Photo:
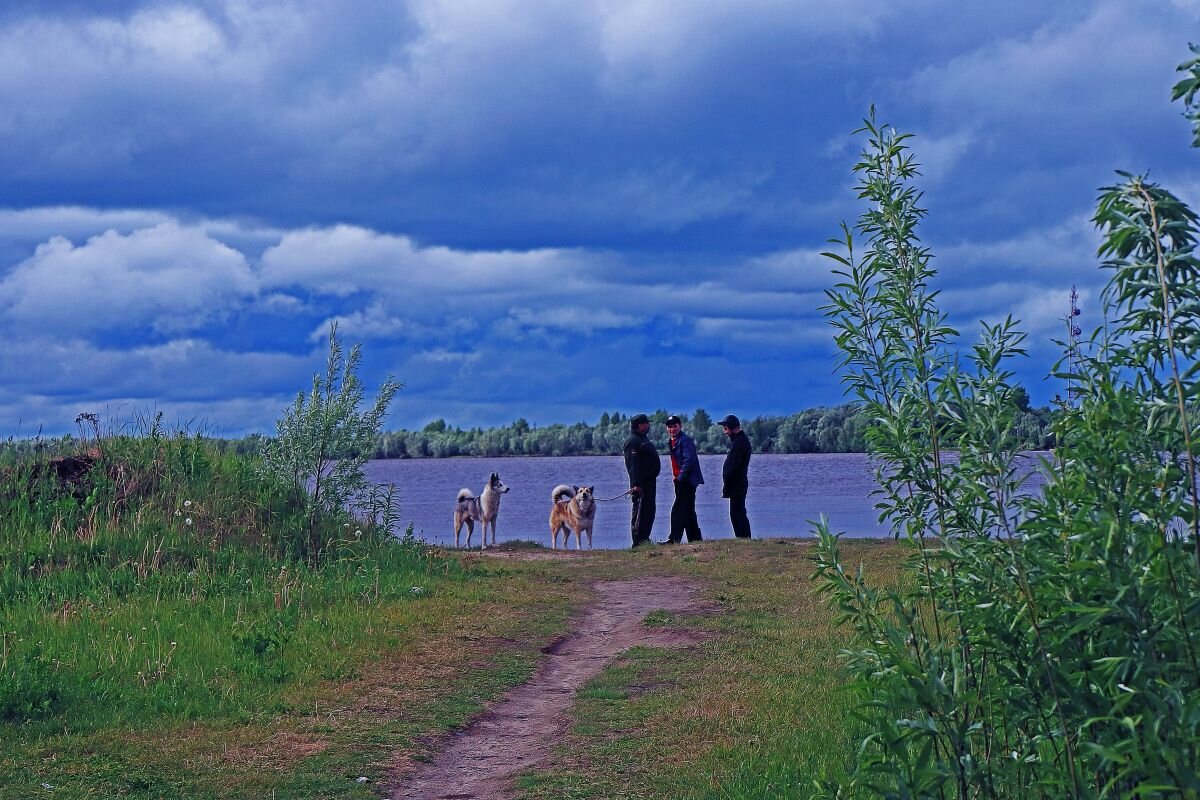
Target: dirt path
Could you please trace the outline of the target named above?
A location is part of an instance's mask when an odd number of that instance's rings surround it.
[[[553,745],[570,724],[567,714],[576,692],[588,680],[599,674],[616,655],[636,645],[681,646],[695,641],[686,634],[666,628],[646,628],[641,620],[653,610],[692,611],[704,608],[695,585],[681,578],[650,577],[634,580],[597,583],[597,601],[587,609],[571,634],[551,648],[530,681],[510,691],[467,729],[450,738],[434,762],[423,766],[391,795],[396,800],[500,800],[514,796],[513,781],[517,775],[549,761]]]

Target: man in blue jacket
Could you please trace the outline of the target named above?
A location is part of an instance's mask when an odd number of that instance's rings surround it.
[[[729,414],[719,422],[730,442],[730,449],[723,465],[723,487],[722,496],[729,499],[730,519],[736,538],[751,539],[751,529],[746,510],[746,498],[748,491],[748,470],[752,449],[747,436],[740,426],[740,421],[736,415]]]
[[[662,544],[675,544],[681,542],[685,531],[689,542],[703,540],[696,513],[696,495],[698,486],[704,482],[695,445],[691,438],[683,432],[681,418],[672,414],[665,422],[669,437],[669,449],[674,479],[675,500],[671,512],[671,528],[669,538]]]

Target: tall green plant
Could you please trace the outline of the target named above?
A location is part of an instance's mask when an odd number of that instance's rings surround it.
[[[871,421],[865,438],[877,464],[878,510],[910,546],[909,579],[889,590],[875,587],[840,561],[837,537],[821,522],[816,562],[821,587],[859,636],[844,656],[862,701],[858,714],[868,730],[847,786],[821,786],[821,795],[932,798],[1195,797],[1200,790],[1200,673],[1196,668],[1200,596],[1194,411],[1200,342],[1195,216],[1180,201],[1139,177],[1102,191],[1096,222],[1106,236],[1101,252],[1113,274],[1104,298],[1114,329],[1064,369],[1080,388],[1077,407],[1063,409],[1054,425],[1059,449],[1042,467],[1047,481],[1040,495],[1025,491],[1017,427],[1021,398],[1008,363],[1023,354],[1023,336],[1012,319],[983,325],[979,341],[962,360],[952,355],[956,339],[937,306],[929,254],[917,235],[923,216],[908,136],[876,122],[873,112],[863,129],[868,143],[857,165],[859,196],[869,204],[853,230],[844,225],[827,309],[850,385]],[[866,240],[860,255],[854,237]]]
[[[357,344],[346,355],[337,336],[337,326],[335,322],[328,333],[329,351],[324,375],[314,374],[311,392],[300,392],[278,421],[276,438],[268,444],[263,453],[263,470],[267,475],[284,485],[309,490],[303,495],[307,504],[310,556],[314,556],[319,545],[316,528],[319,512],[340,512],[353,502],[366,501],[371,490],[362,467],[372,453],[388,407],[401,385],[389,376],[378,390],[374,402],[368,410],[361,411],[365,393],[357,374],[362,352]]]

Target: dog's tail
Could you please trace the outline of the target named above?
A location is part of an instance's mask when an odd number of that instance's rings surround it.
[[[457,497],[457,502],[461,503],[466,500],[474,499],[474,495],[469,488],[463,488],[459,490]]]
[[[556,485],[552,491],[551,498],[553,503],[568,501],[575,495],[575,490],[571,485]]]

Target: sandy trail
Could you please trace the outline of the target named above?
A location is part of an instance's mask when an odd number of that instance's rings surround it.
[[[653,610],[696,611],[703,608],[696,586],[683,578],[647,577],[634,580],[597,583],[597,600],[578,621],[572,632],[549,649],[531,680],[509,692],[466,729],[449,738],[434,762],[423,765],[390,796],[396,800],[502,800],[515,796],[513,781],[518,774],[550,763],[553,745],[571,724],[567,715],[576,691],[605,668],[619,653],[636,645],[679,646],[694,642],[694,637],[666,628],[646,628],[641,620]]]

